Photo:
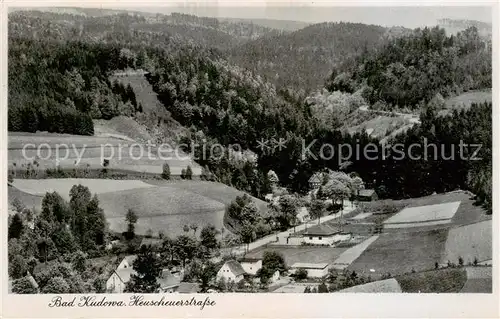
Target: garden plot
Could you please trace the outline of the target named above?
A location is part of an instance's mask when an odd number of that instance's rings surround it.
[[[347,249],[343,248],[320,247],[308,246],[269,246],[267,247],[261,247],[251,251],[246,254],[246,257],[251,258],[262,258],[265,251],[273,251],[282,254],[287,265],[290,266],[296,263],[330,263],[333,261]]]
[[[353,292],[358,293],[401,293],[402,290],[397,280],[393,278],[390,279],[377,281],[355,286],[345,289],[338,291],[341,293],[349,293]]]
[[[448,229],[434,229],[436,230],[425,231],[401,232],[387,233],[380,235],[378,239],[374,242],[356,259],[349,265],[348,270],[357,272],[365,275],[378,276],[388,273],[394,275],[408,273],[413,270],[418,271],[434,269],[436,262],[440,262],[443,254],[448,232]]]
[[[359,257],[371,244],[377,240],[379,236],[376,235],[369,238],[357,245],[348,249],[341,254],[334,262],[332,266],[337,269],[345,269]]]
[[[451,229],[450,230],[445,245],[445,251],[441,262],[446,263],[449,261],[456,264],[461,256],[465,264],[473,262],[475,257],[479,262],[492,259],[492,220],[481,222]]]
[[[100,179],[87,179],[66,178],[62,179],[14,179],[13,186],[22,192],[38,196],[43,196],[48,192],[56,192],[68,201],[69,199],[69,192],[74,185],[82,185],[89,188],[90,192],[93,194],[97,193],[97,194],[141,188],[151,188],[155,186],[136,180],[122,180]]]
[[[460,204],[459,200],[456,202],[444,203],[438,204],[406,208],[388,219],[384,223],[384,228],[401,228],[438,225],[449,223],[457,211]]]

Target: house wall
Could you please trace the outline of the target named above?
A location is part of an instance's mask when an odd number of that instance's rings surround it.
[[[240,262],[241,265],[247,274],[255,275],[256,274],[258,270],[262,268],[262,260],[259,260],[255,262]]]
[[[243,275],[235,276],[235,274],[231,271],[227,265],[223,265],[217,274],[216,279],[218,281],[222,278],[223,278],[227,281],[239,282],[240,281],[243,279]]]
[[[279,280],[280,276],[279,270],[278,272],[277,270],[269,280],[270,283],[275,283]]]
[[[112,293],[123,293],[123,292],[125,288],[125,283],[123,283],[117,274],[113,272],[113,273],[108,279],[106,283],[106,290]]]
[[[304,235],[304,237],[303,238],[305,243],[319,245],[329,245],[333,244],[333,236],[312,236]]]
[[[302,268],[305,269],[307,271],[308,275],[308,277],[313,278],[320,278],[326,276],[328,273],[328,267],[326,267],[322,269],[310,268]],[[292,268],[290,272],[293,273],[294,273],[300,268]]]
[[[161,288],[160,287],[160,292],[165,293],[172,293],[176,292],[176,291],[178,287],[178,285],[174,286],[167,287]]]
[[[348,240],[350,239],[352,235],[350,234],[334,234],[336,235],[328,236],[310,236],[304,235],[303,240],[305,243],[319,245],[332,245],[340,241]]]

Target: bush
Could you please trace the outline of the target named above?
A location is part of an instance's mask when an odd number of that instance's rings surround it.
[[[171,171],[170,173],[170,168],[167,162],[166,161],[163,165],[162,178],[166,180],[168,180],[170,179]]]
[[[328,288],[324,282],[322,282],[318,287],[318,293],[327,293],[329,292]]]
[[[191,180],[193,175],[193,173],[191,168],[188,164],[186,171],[185,172],[185,178],[189,180]]]
[[[294,275],[297,280],[303,280],[307,278],[308,277],[308,273],[307,270],[301,268],[297,270]]]

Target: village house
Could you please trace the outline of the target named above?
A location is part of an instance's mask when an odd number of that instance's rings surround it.
[[[298,269],[303,269],[307,271],[308,277],[313,278],[320,278],[326,276],[328,273],[328,263],[294,263],[290,268],[290,272],[291,274],[295,273]]]
[[[254,258],[241,258],[239,262],[244,270],[247,274],[256,275],[257,271],[262,268],[262,259]]]
[[[318,189],[321,185],[324,179],[323,174],[325,173],[321,172],[316,172],[310,177],[309,182],[309,186],[311,190],[313,190]]]
[[[223,278],[228,282],[233,282],[237,283],[244,279],[245,270],[243,268],[241,264],[234,260],[229,260],[221,267],[217,274],[216,279],[218,281]]]
[[[126,285],[130,280],[132,274],[137,274],[133,268],[133,263],[138,256],[133,255],[125,256],[116,269],[112,272],[110,276],[106,282],[106,291],[113,293],[123,293],[125,289]]]
[[[361,189],[363,190],[359,190],[356,196],[356,200],[359,201],[374,201],[378,200],[378,196],[374,189]]]
[[[268,284],[274,284],[279,280],[280,276],[280,273],[277,269],[273,274],[268,280]]]
[[[163,269],[157,281],[160,287],[159,288],[159,292],[164,293],[171,293],[175,292],[178,288],[181,282],[182,278],[182,273],[180,272],[172,272],[167,269]]]
[[[343,232],[337,227],[326,224],[321,224],[308,228],[303,234],[303,242],[307,244],[320,245],[334,245],[334,244],[342,241],[349,240],[352,236],[352,234]]]
[[[110,293],[123,293],[127,284],[133,275],[137,274],[133,267],[133,263],[137,257],[134,255],[127,256],[122,260],[118,266],[111,274],[106,283],[106,290]],[[160,275],[157,279],[159,286],[159,292],[170,293],[174,292],[178,287],[183,277],[183,273],[178,271],[171,271],[163,268]]]
[[[130,280],[132,274],[136,274],[133,268],[124,268],[118,269],[112,271],[111,275],[106,282],[106,291],[110,293],[123,293],[126,287],[126,285]]]

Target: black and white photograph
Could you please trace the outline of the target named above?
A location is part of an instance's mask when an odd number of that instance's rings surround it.
[[[449,294],[493,294],[493,129],[493,80],[494,22],[492,6],[358,6],[352,7],[207,5],[183,2],[166,6],[108,6],[8,7],[6,62],[7,138],[7,213],[5,270],[9,295],[54,295],[48,306],[59,306],[70,293],[91,296],[85,302],[88,307],[108,296],[154,294],[202,294],[213,300],[220,294],[326,294],[349,293]]]

